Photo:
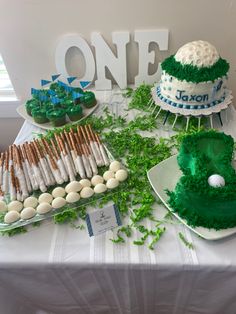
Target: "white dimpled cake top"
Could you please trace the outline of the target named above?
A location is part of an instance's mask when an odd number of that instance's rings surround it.
[[[209,67],[216,63],[220,57],[215,47],[209,43],[208,42],[199,40],[200,41],[194,41],[186,44],[179,49],[175,55],[175,60],[181,63],[182,64],[190,64],[199,67],[199,68],[204,67]]]

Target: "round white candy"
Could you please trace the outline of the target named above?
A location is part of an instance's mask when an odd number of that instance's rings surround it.
[[[60,197],[56,197],[53,201],[52,203],[52,207],[56,209],[60,208],[66,205],[66,200],[64,198]]]
[[[97,184],[94,188],[94,192],[97,194],[105,192],[107,190],[107,186],[105,184],[101,183]]]
[[[12,210],[8,212],[7,212],[4,218],[4,222],[8,224],[12,223],[20,219],[20,215],[18,211]]]
[[[66,193],[64,188],[60,187],[56,187],[52,192],[52,196],[55,198],[60,197],[64,197]]]
[[[126,170],[122,169],[121,169],[117,171],[115,175],[115,177],[118,181],[122,182],[126,180],[128,176],[128,174]]]
[[[81,190],[80,194],[81,198],[87,198],[91,197],[94,193],[94,190],[90,187],[85,187]]]
[[[14,210],[18,212],[20,212],[22,210],[23,206],[23,204],[19,201],[13,201],[9,203],[8,206],[8,211],[10,211]]]
[[[118,171],[121,167],[121,163],[120,162],[115,160],[116,161],[112,161],[109,167],[110,170],[114,172]]]
[[[104,181],[103,177],[99,175],[96,175],[92,177],[91,182],[93,186],[95,186],[100,183],[103,183]]]
[[[51,204],[52,200],[53,200],[53,196],[49,193],[43,193],[39,196],[38,201],[40,203],[47,203]]]
[[[20,214],[21,218],[21,219],[26,220],[31,218],[35,216],[36,212],[36,210],[32,207],[26,207],[28,208],[24,208],[21,212]]]
[[[208,179],[208,184],[213,187],[221,187],[225,186],[225,182],[224,178],[220,175],[216,174],[211,175]]]
[[[52,208],[52,206],[47,202],[44,202],[40,203],[37,207],[37,213],[40,214],[45,214],[49,212]]]
[[[117,179],[113,178],[112,178],[108,180],[106,184],[106,185],[108,189],[112,189],[116,188],[119,184],[119,181]]]
[[[109,181],[108,180],[115,177],[115,173],[113,171],[109,170],[105,172],[104,171],[103,177],[105,181]]]
[[[86,179],[83,179],[78,182],[83,186],[81,187],[90,187],[91,185],[91,184],[90,180]]]
[[[7,211],[7,206],[5,202],[1,200],[0,201],[0,212],[4,212]]]
[[[77,181],[73,181],[69,183],[65,188],[66,193],[75,192],[79,192],[83,187],[81,183]]]
[[[31,196],[31,197],[26,198],[24,202],[24,206],[25,208],[30,207],[36,208],[37,204],[38,206],[38,201],[36,197]]]
[[[66,201],[69,203],[73,203],[77,202],[80,198],[80,197],[79,193],[75,192],[70,192],[66,197]]]

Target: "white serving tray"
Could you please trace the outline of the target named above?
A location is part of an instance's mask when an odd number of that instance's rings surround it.
[[[48,130],[50,130],[56,129],[48,122],[49,123],[40,124],[36,123],[32,117],[28,115],[25,106],[25,104],[21,104],[17,109],[18,114],[21,116],[26,120],[32,124],[40,128]],[[96,110],[99,105],[98,101],[97,103],[94,107],[90,108],[87,108],[83,107],[83,116],[80,120],[74,121],[70,121],[68,118],[67,120],[67,124],[74,124],[79,122],[86,118],[90,115]],[[62,127],[61,125],[60,127]]]
[[[169,198],[165,191],[167,189],[173,191],[179,179],[183,175],[178,165],[177,160],[177,154],[161,162],[149,170],[147,173],[148,178],[152,187],[157,195],[167,208],[168,210],[172,212],[174,216],[178,219],[191,230],[203,238],[209,240],[216,240],[221,239],[236,233],[236,227],[232,228],[224,229],[221,230],[209,229],[202,227],[193,227],[189,226],[187,222],[183,219],[176,213],[172,211],[171,207],[167,203]]]

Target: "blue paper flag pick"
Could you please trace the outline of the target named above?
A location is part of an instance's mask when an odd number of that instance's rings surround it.
[[[67,80],[70,85],[76,78],[77,80],[77,77],[76,77],[68,77]]]
[[[41,92],[40,91],[34,88],[31,88],[31,95],[37,95]]]
[[[53,90],[49,89],[48,92],[50,96],[55,96],[56,94],[57,93]]]
[[[45,101],[49,99],[48,98],[46,95],[42,94],[40,96],[39,94],[39,98],[41,101]]]
[[[62,74],[58,74],[50,76],[52,77],[52,81],[54,81]]]
[[[73,100],[74,100],[81,97],[82,95],[83,97],[83,94],[75,92],[73,92],[72,96]]]
[[[57,97],[52,97],[51,101],[52,101],[53,104],[57,104],[60,103],[60,99]]]
[[[80,84],[81,88],[85,89],[87,87],[91,84],[91,81],[80,81]]]
[[[87,87],[91,84],[91,81],[80,81],[80,85],[83,89]]]
[[[59,86],[64,87],[64,88],[68,85],[63,82],[58,80],[57,82]]]
[[[74,88],[68,85],[65,85],[64,87],[66,92],[68,93],[69,92],[73,91]]]
[[[41,80],[41,86],[44,86],[50,83],[51,83],[51,81],[45,80]]]

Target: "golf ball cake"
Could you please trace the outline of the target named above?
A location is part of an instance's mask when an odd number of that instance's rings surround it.
[[[161,81],[155,88],[156,95],[161,103],[166,103],[162,105],[164,110],[169,110],[174,113],[186,113],[182,110],[189,110],[190,114],[194,113],[190,110],[195,110],[200,115],[205,112],[204,110],[217,106],[219,104],[224,102],[227,96],[227,83],[229,67],[229,63],[225,60],[221,58],[217,50],[213,45],[206,41],[198,40],[186,44],[179,49],[176,54],[169,57],[164,60],[161,65],[162,69]]]

